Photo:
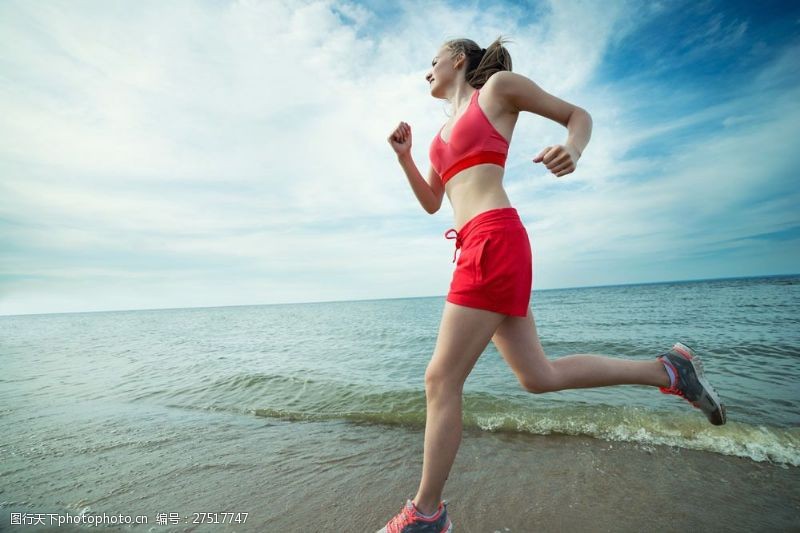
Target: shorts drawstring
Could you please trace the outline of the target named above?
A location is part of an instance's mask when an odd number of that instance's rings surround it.
[[[453,261],[454,263],[456,260],[456,253],[458,249],[462,246],[463,242],[461,236],[453,227],[445,232],[445,239],[455,239],[455,247]],[[456,236],[449,236],[450,232],[454,232]]]
[[[460,232],[454,228],[448,229],[443,236],[448,239],[455,239],[455,246],[453,262],[456,262],[456,255],[459,249],[462,248],[463,240],[476,231],[481,233],[494,227],[503,227],[514,221],[521,226],[521,222],[518,214],[515,208],[511,207],[504,207],[487,210],[476,215],[463,224]],[[451,232],[455,233],[455,237],[450,235]]]

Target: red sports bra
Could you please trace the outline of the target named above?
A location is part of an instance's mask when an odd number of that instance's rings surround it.
[[[441,137],[442,126],[431,143],[429,151],[429,155],[433,168],[441,177],[443,184],[460,171],[472,166],[484,163],[492,163],[504,167],[509,146],[508,142],[494,127],[484,113],[477,101],[479,90],[475,89],[467,108],[451,129],[450,142],[445,142]]]

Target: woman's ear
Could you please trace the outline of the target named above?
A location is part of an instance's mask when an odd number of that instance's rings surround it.
[[[454,64],[454,68],[457,70],[464,63],[466,59],[464,52],[459,52],[459,53],[456,57]]]

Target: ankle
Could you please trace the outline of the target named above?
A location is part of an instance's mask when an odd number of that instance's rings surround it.
[[[662,385],[665,388],[669,388],[673,387],[677,380],[677,370],[669,362],[666,358],[659,357],[657,360],[661,369],[661,375],[663,380],[666,381],[666,384]]]
[[[424,515],[429,516],[433,515],[438,511],[439,501],[425,500],[418,497],[415,497],[412,502],[418,511]]]

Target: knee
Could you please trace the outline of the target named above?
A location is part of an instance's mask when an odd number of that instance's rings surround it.
[[[433,368],[429,366],[426,370],[425,375],[425,385],[426,395],[429,399],[452,395],[460,395],[462,386],[454,377],[441,370]]]
[[[555,373],[553,369],[548,364],[548,367],[536,373],[535,375],[520,377],[520,382],[523,388],[528,392],[535,394],[539,394],[559,390]]]
[[[535,394],[540,394],[552,391],[552,389],[548,386],[546,382],[538,379],[531,380],[526,380],[522,382],[522,386],[527,392]]]

